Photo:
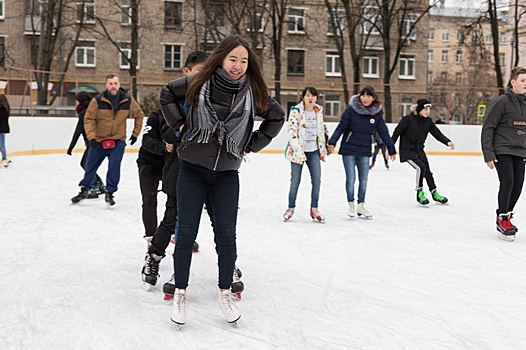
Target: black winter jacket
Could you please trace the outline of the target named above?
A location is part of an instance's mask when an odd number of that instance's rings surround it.
[[[159,108],[148,115],[147,123],[143,132],[142,144],[139,150],[137,162],[138,165],[145,164],[150,164],[153,166],[161,173],[167,157],[169,153],[166,150],[166,143],[170,143],[162,139],[162,125],[165,124],[162,114]]]
[[[72,139],[68,148],[68,154],[71,153],[77,142],[80,136],[82,135],[84,140],[85,145],[88,145],[88,141],[84,128],[84,117],[89,101],[88,104],[82,104],[77,107],[77,112],[80,108],[80,110],[78,113],[78,121],[75,130],[73,134]]]
[[[189,146],[182,149],[178,147],[178,154],[181,159],[208,169],[220,171],[233,170],[238,170],[243,159],[237,158],[226,150],[226,143],[220,146],[217,138],[214,134],[207,144],[199,143],[195,140],[191,141]],[[242,140],[243,148],[247,153],[260,151],[269,144],[274,137],[278,135],[285,121],[285,113],[281,107],[274,99],[270,97],[268,109],[261,113],[256,112],[256,116],[261,117],[263,121],[258,130],[252,131],[255,122],[251,120]],[[181,125],[185,124],[186,118],[197,118],[197,113],[191,107],[187,117],[183,108],[186,90],[192,77],[185,77],[172,81],[162,89],[160,99],[162,112],[169,127],[178,129]],[[212,79],[210,98],[212,104],[220,120],[225,119],[229,112],[233,95],[218,88],[214,85]],[[196,120],[193,125],[198,125]]]
[[[425,154],[424,150],[425,142],[429,132],[440,142],[447,145],[450,141],[438,128],[430,117],[423,117],[418,114],[411,113],[410,115],[404,116],[395,129],[392,136],[393,143],[396,143],[400,136],[400,146],[399,151],[400,161],[404,162],[411,159],[425,158]]]
[[[9,119],[9,113],[7,109],[5,107],[1,106],[0,107],[0,133],[9,133],[10,131],[8,119]]]

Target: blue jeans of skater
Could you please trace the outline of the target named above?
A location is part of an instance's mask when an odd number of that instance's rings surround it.
[[[181,160],[177,184],[178,226],[178,235],[173,256],[174,260],[175,288],[184,289],[188,286],[188,282],[192,257],[192,248],[198,232],[201,215],[207,194],[210,196],[210,202],[213,208],[213,217],[214,231],[218,254],[218,264],[219,272],[218,285],[220,289],[229,289],[232,283],[233,273],[237,256],[236,241],[236,230],[239,195],[239,178],[237,170],[227,171],[215,171]]]
[[[121,163],[126,145],[125,141],[119,140],[115,140],[115,147],[111,149],[104,149],[99,142],[96,148],[89,148],[87,161],[86,162],[84,178],[80,181],[79,185],[84,187],[91,188],[95,180],[96,173],[106,156],[108,159],[108,170],[106,180],[106,188],[108,192],[113,193],[117,191],[120,178],[120,173]]]
[[[5,144],[5,140],[6,134],[4,133],[0,133],[0,152],[2,156],[2,160],[6,160],[7,158],[7,153]]]
[[[312,152],[305,152],[307,160],[303,163],[306,163],[310,173],[312,186],[311,193],[311,206],[317,208],[318,204],[321,181],[321,163],[319,155],[319,151],[314,151]],[[301,179],[303,164],[291,162],[291,180],[289,192],[288,207],[291,208],[296,208],[296,199]]]
[[[355,191],[354,186],[356,179],[356,168],[358,171],[358,177],[359,181],[358,192],[358,203],[364,202],[366,193],[367,187],[369,168],[369,156],[363,156],[343,155],[342,158],[346,175],[346,185],[347,201],[350,202],[355,200]]]

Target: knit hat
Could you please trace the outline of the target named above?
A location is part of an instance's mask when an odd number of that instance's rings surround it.
[[[432,107],[432,106],[429,100],[425,99],[420,99],[418,100],[417,101],[417,105],[416,112],[419,113],[424,109],[428,107]]]

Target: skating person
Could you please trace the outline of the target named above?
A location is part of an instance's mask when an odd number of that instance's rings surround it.
[[[0,166],[4,167],[8,167],[12,161],[7,158],[7,153],[5,143],[6,136],[10,131],[9,125],[10,107],[8,100],[4,94],[0,94],[0,152],[2,157],[0,162]]]
[[[86,148],[81,159],[80,165],[85,171],[85,166],[89,149],[89,143],[84,128],[84,117],[87,108],[92,98],[87,92],[81,91],[75,95],[76,105],[76,112],[78,116],[78,121],[69,146],[67,152],[67,154],[71,156],[74,148],[80,136],[82,135]],[[106,193],[106,189],[102,180],[96,173],[95,175],[95,182],[89,191],[87,198],[98,198],[100,194]]]
[[[89,143],[89,148],[84,177],[80,182],[81,189],[78,195],[71,199],[72,203],[78,203],[86,197],[95,180],[96,172],[104,159],[108,157],[108,173],[107,171],[105,201],[110,206],[115,205],[114,194],[117,190],[120,177],[120,167],[126,144],[126,121],[128,117],[134,118],[134,129],[129,140],[132,145],[136,142],[142,127],[143,119],[143,112],[134,98],[127,94],[120,87],[120,81],[118,75],[107,75],[105,84],[106,90],[92,99],[86,111],[84,118],[84,126]]]
[[[383,117],[382,104],[373,87],[365,86],[358,95],[351,96],[349,104],[344,112],[338,125],[328,143],[328,152],[332,153],[337,142],[342,137],[339,153],[342,157],[346,176],[346,189],[348,205],[348,216],[352,218],[357,215],[372,220],[372,214],[365,206],[365,200],[369,170],[369,160],[371,156],[371,142],[373,135],[377,131],[389,150],[389,156],[393,161],[396,156],[396,152]],[[357,206],[355,202],[355,193],[356,167],[359,180]]]
[[[432,105],[427,99],[419,99],[416,104],[412,105],[410,109],[412,113],[403,117],[393,132],[392,140],[395,144],[400,137],[400,145],[399,150],[400,162],[408,162],[416,171],[416,199],[418,203],[425,206],[430,203],[423,189],[423,179],[425,178],[429,188],[433,200],[438,203],[446,204],[449,200],[438,193],[435,183],[424,148],[425,141],[429,133],[438,141],[448,146],[453,150],[455,147],[454,143],[441,132],[429,116]]]
[[[387,153],[387,149],[378,132],[375,132],[373,139],[374,149],[372,157],[371,166],[370,164],[369,170],[373,168],[375,164],[377,156],[380,150],[382,151],[382,154],[384,161],[385,166],[388,171],[389,169],[388,158]]]
[[[482,127],[481,142],[484,160],[490,169],[496,168],[500,184],[498,194],[498,207],[496,211],[496,225],[499,238],[512,242],[518,229],[511,221],[514,208],[521,194],[524,180],[526,155],[526,67],[515,67],[511,72],[510,81],[505,93],[494,100],[489,107]]]
[[[179,231],[174,254],[175,285],[176,289],[172,320],[180,325],[186,322],[187,289],[192,255],[192,247],[198,232],[199,223],[205,198],[209,193],[214,215],[214,231],[218,249],[219,287],[218,296],[220,308],[228,322],[235,322],[241,317],[237,307],[233,304],[230,291],[236,259],[236,228],[239,194],[239,182],[238,171],[245,153],[258,152],[270,143],[273,137],[277,136],[284,123],[284,111],[274,99],[269,96],[259,60],[246,41],[238,36],[229,36],[219,43],[206,61],[204,69],[194,77],[187,77],[172,81],[161,91],[161,103],[163,114],[169,126],[177,130],[184,125],[181,144],[177,149],[180,160],[180,166],[177,187],[177,196],[179,216]],[[191,106],[187,116],[179,106],[186,99]],[[259,130],[252,132],[256,115],[262,118]]]
[[[325,161],[327,155],[326,142],[326,129],[323,116],[323,108],[316,103],[318,95],[317,90],[313,87],[305,87],[301,94],[301,101],[290,109],[288,120],[288,142],[285,152],[285,156],[291,163],[291,180],[288,199],[288,207],[283,216],[285,221],[290,220],[294,212],[296,205],[296,199],[303,169],[303,165],[306,163],[310,173],[312,186],[310,208],[309,214],[314,221],[321,222],[325,222],[325,218],[318,210],[318,204],[321,181],[321,161]]]

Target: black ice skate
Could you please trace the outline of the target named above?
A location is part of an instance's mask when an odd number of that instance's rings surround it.
[[[147,254],[145,258],[145,262],[141,272],[142,275],[143,287],[146,291],[149,291],[151,287],[156,285],[159,274],[159,266],[160,262],[163,257],[152,253],[153,254]]]
[[[424,191],[420,188],[421,189],[417,189],[417,196],[416,194],[417,202],[421,205],[427,207],[429,203],[429,201],[426,196]]]
[[[175,289],[174,274],[172,274],[170,280],[166,282],[163,286],[164,300],[167,301],[172,301],[174,298]]]
[[[510,220],[511,213],[506,213],[504,214],[499,214],[497,217],[496,222],[496,226],[498,233],[498,237],[503,240],[508,241],[514,241],[515,237],[516,230],[515,230],[513,225]]]
[[[111,206],[115,205],[115,201],[113,195],[114,194],[110,192],[106,192],[105,197],[105,201],[108,205],[108,207],[113,207]]]
[[[241,280],[242,274],[241,270],[236,266],[233,275],[233,280],[230,290],[231,288],[232,297],[235,299],[241,299],[241,294],[244,290],[244,284]]]
[[[82,200],[88,197],[88,188],[83,186],[82,186],[79,193],[75,197],[71,198],[72,203],[74,204],[78,203]]]
[[[106,188],[101,178],[97,176],[96,180],[92,187],[92,191],[96,193],[98,195],[103,194],[107,192]]]

